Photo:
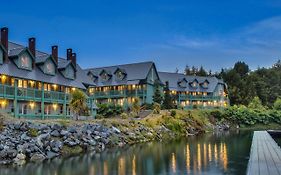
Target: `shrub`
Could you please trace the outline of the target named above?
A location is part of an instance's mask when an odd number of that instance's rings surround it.
[[[132,110],[133,112],[138,114],[139,113],[141,108],[140,103],[140,99],[139,98],[135,98],[135,99],[132,104]]]
[[[276,110],[281,110],[281,98],[277,98],[275,102],[274,103],[273,108]]]
[[[126,113],[121,113],[120,117],[123,119],[127,119],[128,118],[128,114]]]
[[[174,117],[176,116],[176,110],[172,110],[171,112],[171,116]]]
[[[161,105],[158,103],[154,103],[153,106],[153,113],[155,114],[159,114],[161,110]]]
[[[249,103],[248,107],[252,109],[261,109],[259,110],[265,109],[264,106],[263,106],[261,101],[259,97],[255,96],[257,97],[252,98],[254,99]]]
[[[27,136],[33,137],[37,137],[38,135],[38,130],[34,128],[31,128],[29,129],[27,134],[29,135]]]
[[[118,115],[119,115],[124,111],[122,107],[123,106],[112,104],[98,104],[98,107],[97,114],[101,116],[99,117],[106,117],[104,118],[112,117]]]

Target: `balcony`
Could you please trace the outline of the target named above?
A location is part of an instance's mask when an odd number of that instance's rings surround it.
[[[192,100],[190,101],[195,100],[193,101],[198,100],[207,100],[205,101],[210,100],[216,100],[218,101],[222,99],[225,100],[228,98],[221,96],[204,95],[196,95],[196,96],[184,94],[179,94],[178,98],[180,99],[178,100]]]
[[[18,86],[17,91],[17,96],[16,96],[18,100],[38,101],[41,101],[42,99],[42,91],[37,89],[27,88],[19,88]],[[65,92],[49,91],[44,91],[44,100],[45,102],[56,103],[64,103],[64,101],[68,102],[70,99],[70,94],[64,93]],[[0,84],[0,98],[14,99],[15,97],[15,91],[16,93],[15,87],[14,87],[7,85]]]
[[[141,96],[145,95],[146,90],[137,89],[139,90],[124,90],[120,91],[116,90],[101,92],[101,91],[94,92],[92,96],[95,98],[116,98],[120,97],[120,98],[136,96]]]

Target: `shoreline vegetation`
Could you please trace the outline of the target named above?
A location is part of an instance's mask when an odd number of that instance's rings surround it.
[[[138,118],[127,116],[118,116],[110,118],[80,121],[68,120],[67,119],[39,120],[16,119],[4,114],[1,115],[0,131],[0,164],[5,165],[22,165],[28,162],[38,162],[56,157],[77,155],[77,154],[89,152],[100,152],[108,148],[121,147],[128,145],[156,140],[163,141],[180,137],[186,137],[199,134],[199,133],[221,131],[231,129],[249,129],[256,128],[269,129],[279,128],[281,121],[281,111],[270,109],[253,109],[243,106],[232,106],[223,110],[217,109],[202,110],[198,109],[190,110],[163,110],[156,114],[152,112],[147,116],[143,118]]]

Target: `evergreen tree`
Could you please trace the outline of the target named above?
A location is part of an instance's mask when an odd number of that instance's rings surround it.
[[[196,75],[201,76],[207,76],[207,73],[203,67],[202,65]]]
[[[191,70],[190,75],[197,75],[198,69],[194,66],[192,66]]]
[[[155,82],[155,91],[153,97],[153,102],[155,103],[162,104],[163,99],[162,94],[160,89],[160,85],[159,82]]]
[[[184,71],[185,76],[186,75],[191,75],[191,71],[189,66],[187,64]]]
[[[174,108],[173,99],[170,93],[169,87],[169,83],[167,81],[165,87],[164,91],[164,95],[163,106],[164,109],[170,109]]]

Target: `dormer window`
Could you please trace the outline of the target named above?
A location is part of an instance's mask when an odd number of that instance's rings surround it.
[[[30,56],[27,52],[23,52],[25,53],[20,54],[18,62],[18,65],[20,68],[27,69],[31,70],[32,68],[32,60]]]
[[[184,79],[180,80],[178,83],[179,86],[183,88],[186,88],[187,87],[186,83],[187,85],[187,81],[184,77]]]
[[[108,81],[110,79],[111,75],[104,70],[102,70],[101,74],[100,72],[100,76],[102,80],[103,81]]]
[[[125,78],[126,74],[125,70],[118,68],[117,69],[114,73],[116,77],[117,80],[123,80]]]
[[[196,79],[192,82],[190,83],[192,84],[190,84],[192,88],[197,88],[198,86],[198,81]]]
[[[203,82],[202,85],[203,88],[208,88],[209,82],[207,80]]]
[[[45,63],[44,64],[44,73],[51,75],[55,75],[55,66],[54,62],[50,59],[47,59]]]
[[[98,77],[93,74],[93,73],[89,71],[87,75],[88,75],[90,79],[94,82],[96,81]]]

